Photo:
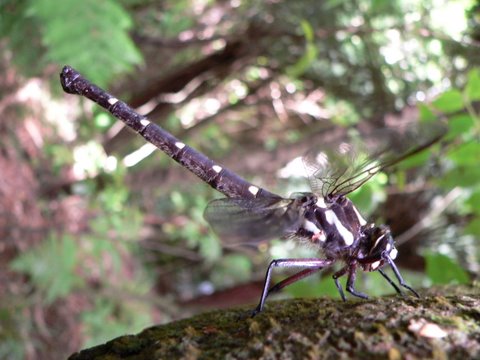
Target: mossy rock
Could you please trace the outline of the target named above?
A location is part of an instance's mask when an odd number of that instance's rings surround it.
[[[136,335],[122,336],[107,343],[72,355],[70,360],[97,359],[352,359],[480,359],[480,284],[470,286],[439,287],[423,291],[421,298],[392,296],[366,300],[350,300],[346,302],[330,299],[297,299],[268,302],[266,310],[252,319],[245,308],[208,312],[191,318],[149,328]]]

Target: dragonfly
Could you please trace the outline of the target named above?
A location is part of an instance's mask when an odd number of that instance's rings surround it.
[[[211,201],[207,206],[204,216],[214,230],[223,240],[238,243],[256,244],[276,238],[294,238],[312,245],[318,249],[320,256],[313,258],[288,258],[272,260],[267,269],[262,292],[258,305],[252,312],[253,316],[264,310],[267,297],[293,283],[340,262],[344,265],[331,276],[343,301],[347,301],[339,278],[346,276],[346,291],[356,297],[366,299],[367,295],[357,290],[355,286],[357,270],[378,271],[395,290],[399,294],[403,294],[402,287],[418,298],[418,293],[405,282],[394,261],[398,254],[389,226],[366,221],[352,202],[347,196],[377,174],[423,151],[441,140],[445,132],[443,127],[418,127],[419,131],[414,132],[373,132],[368,137],[358,136],[326,142],[308,151],[303,158],[312,191],[294,194],[290,197],[283,197],[253,184],[226,168],[216,163],[200,152],[190,147],[112,95],[92,83],[70,66],[65,66],[60,75],[61,84],[65,92],[85,96],[107,110],[114,116],[212,187],[227,197]],[[273,270],[277,268],[295,268],[300,270],[271,286]],[[387,265],[391,268],[398,284],[383,270]]]

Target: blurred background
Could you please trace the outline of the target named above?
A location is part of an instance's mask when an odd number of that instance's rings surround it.
[[[0,13],[0,358],[59,359],[79,350],[146,327],[186,317],[201,311],[258,302],[267,265],[272,258],[318,256],[311,248],[280,240],[254,250],[226,248],[201,216],[208,202],[219,195],[90,101],[62,93],[58,73],[66,63],[196,149],[258,185],[285,196],[294,191],[308,191],[308,182],[296,172],[299,157],[308,149],[321,143],[325,135],[340,128],[386,128],[404,122],[447,120],[449,130],[443,142],[428,150],[424,156],[376,177],[351,196],[366,219],[390,225],[399,245],[398,265],[408,282],[418,289],[441,284],[475,281],[479,270],[480,158],[480,6],[474,1],[425,0],[390,1],[368,0],[243,1],[175,0],[83,0],[1,0]],[[328,270],[284,289],[280,297],[330,296],[339,298]],[[359,275],[357,288],[373,296],[394,292],[376,272]]]

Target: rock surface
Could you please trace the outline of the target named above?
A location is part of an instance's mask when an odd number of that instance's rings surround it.
[[[350,300],[346,302],[329,299],[297,299],[268,302],[266,310],[253,318],[249,318],[246,308],[210,312],[168,324],[149,328],[136,335],[126,335],[110,341],[105,344],[73,354],[70,360],[99,359],[349,359],[353,358],[370,359],[480,359],[480,284],[469,286],[439,287],[423,291],[420,298],[391,296],[367,300]]]

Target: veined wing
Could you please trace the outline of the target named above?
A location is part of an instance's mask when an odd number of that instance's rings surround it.
[[[363,136],[357,133],[351,133],[346,136],[322,144],[306,153],[303,159],[313,192],[317,194],[335,196],[346,195],[359,187],[380,171],[398,163],[411,156],[421,152],[441,139],[446,131],[445,127],[437,123],[427,125],[417,126],[413,129],[401,132],[390,129],[377,130]]]
[[[298,229],[301,221],[299,202],[295,199],[271,198],[242,199],[236,198],[223,198],[211,201],[208,205],[204,213],[204,218],[208,221],[215,233],[221,237],[221,239],[227,243],[246,244],[252,244],[278,237],[282,237],[290,235]]]

